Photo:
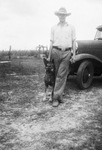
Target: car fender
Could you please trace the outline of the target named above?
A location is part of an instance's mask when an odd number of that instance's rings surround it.
[[[102,64],[102,60],[101,60],[97,57],[93,55],[84,53],[82,54],[78,54],[76,55],[74,61],[75,59],[75,63],[80,62],[78,61],[88,60],[92,60]]]
[[[95,72],[97,73],[96,69],[98,68],[102,68],[102,60],[101,60],[95,56],[90,54],[82,53],[83,54],[79,54],[75,55],[74,62],[71,62],[70,73],[70,74],[74,75],[72,74],[77,74],[77,71],[80,65],[83,61],[87,61],[87,60],[91,62],[92,62]],[[101,70],[100,72],[97,74],[101,74]]]

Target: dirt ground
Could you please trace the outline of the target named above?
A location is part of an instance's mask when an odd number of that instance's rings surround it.
[[[21,75],[13,74],[9,75],[4,79],[0,78],[0,150],[102,150],[102,78],[95,78],[92,85],[89,89],[81,91],[78,88],[76,82],[75,77],[69,77],[65,90],[64,103],[55,108],[47,101],[43,102],[44,92],[44,84],[43,79],[44,75],[44,71],[41,70],[32,75]]]

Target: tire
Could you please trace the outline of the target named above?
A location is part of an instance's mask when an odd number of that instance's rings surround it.
[[[80,65],[77,72],[77,83],[80,89],[85,89],[89,88],[92,82],[93,78],[94,71],[93,64],[89,61],[83,61]]]

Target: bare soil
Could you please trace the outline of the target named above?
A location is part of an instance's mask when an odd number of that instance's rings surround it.
[[[0,150],[102,150],[102,78],[95,78],[91,87],[91,88],[82,91],[78,89],[76,82],[75,77],[69,77],[65,90],[64,103],[55,108],[47,101],[43,102],[44,92],[44,81],[43,83],[44,71],[43,62],[40,61],[40,64],[35,67],[39,67],[39,71],[34,73],[30,75],[12,74],[3,79],[2,77],[0,80]]]

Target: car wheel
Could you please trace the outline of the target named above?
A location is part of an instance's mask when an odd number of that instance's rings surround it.
[[[94,71],[93,64],[89,61],[85,61],[81,63],[78,69],[77,74],[77,82],[80,89],[88,89],[86,88],[90,87],[91,83],[92,83]]]

